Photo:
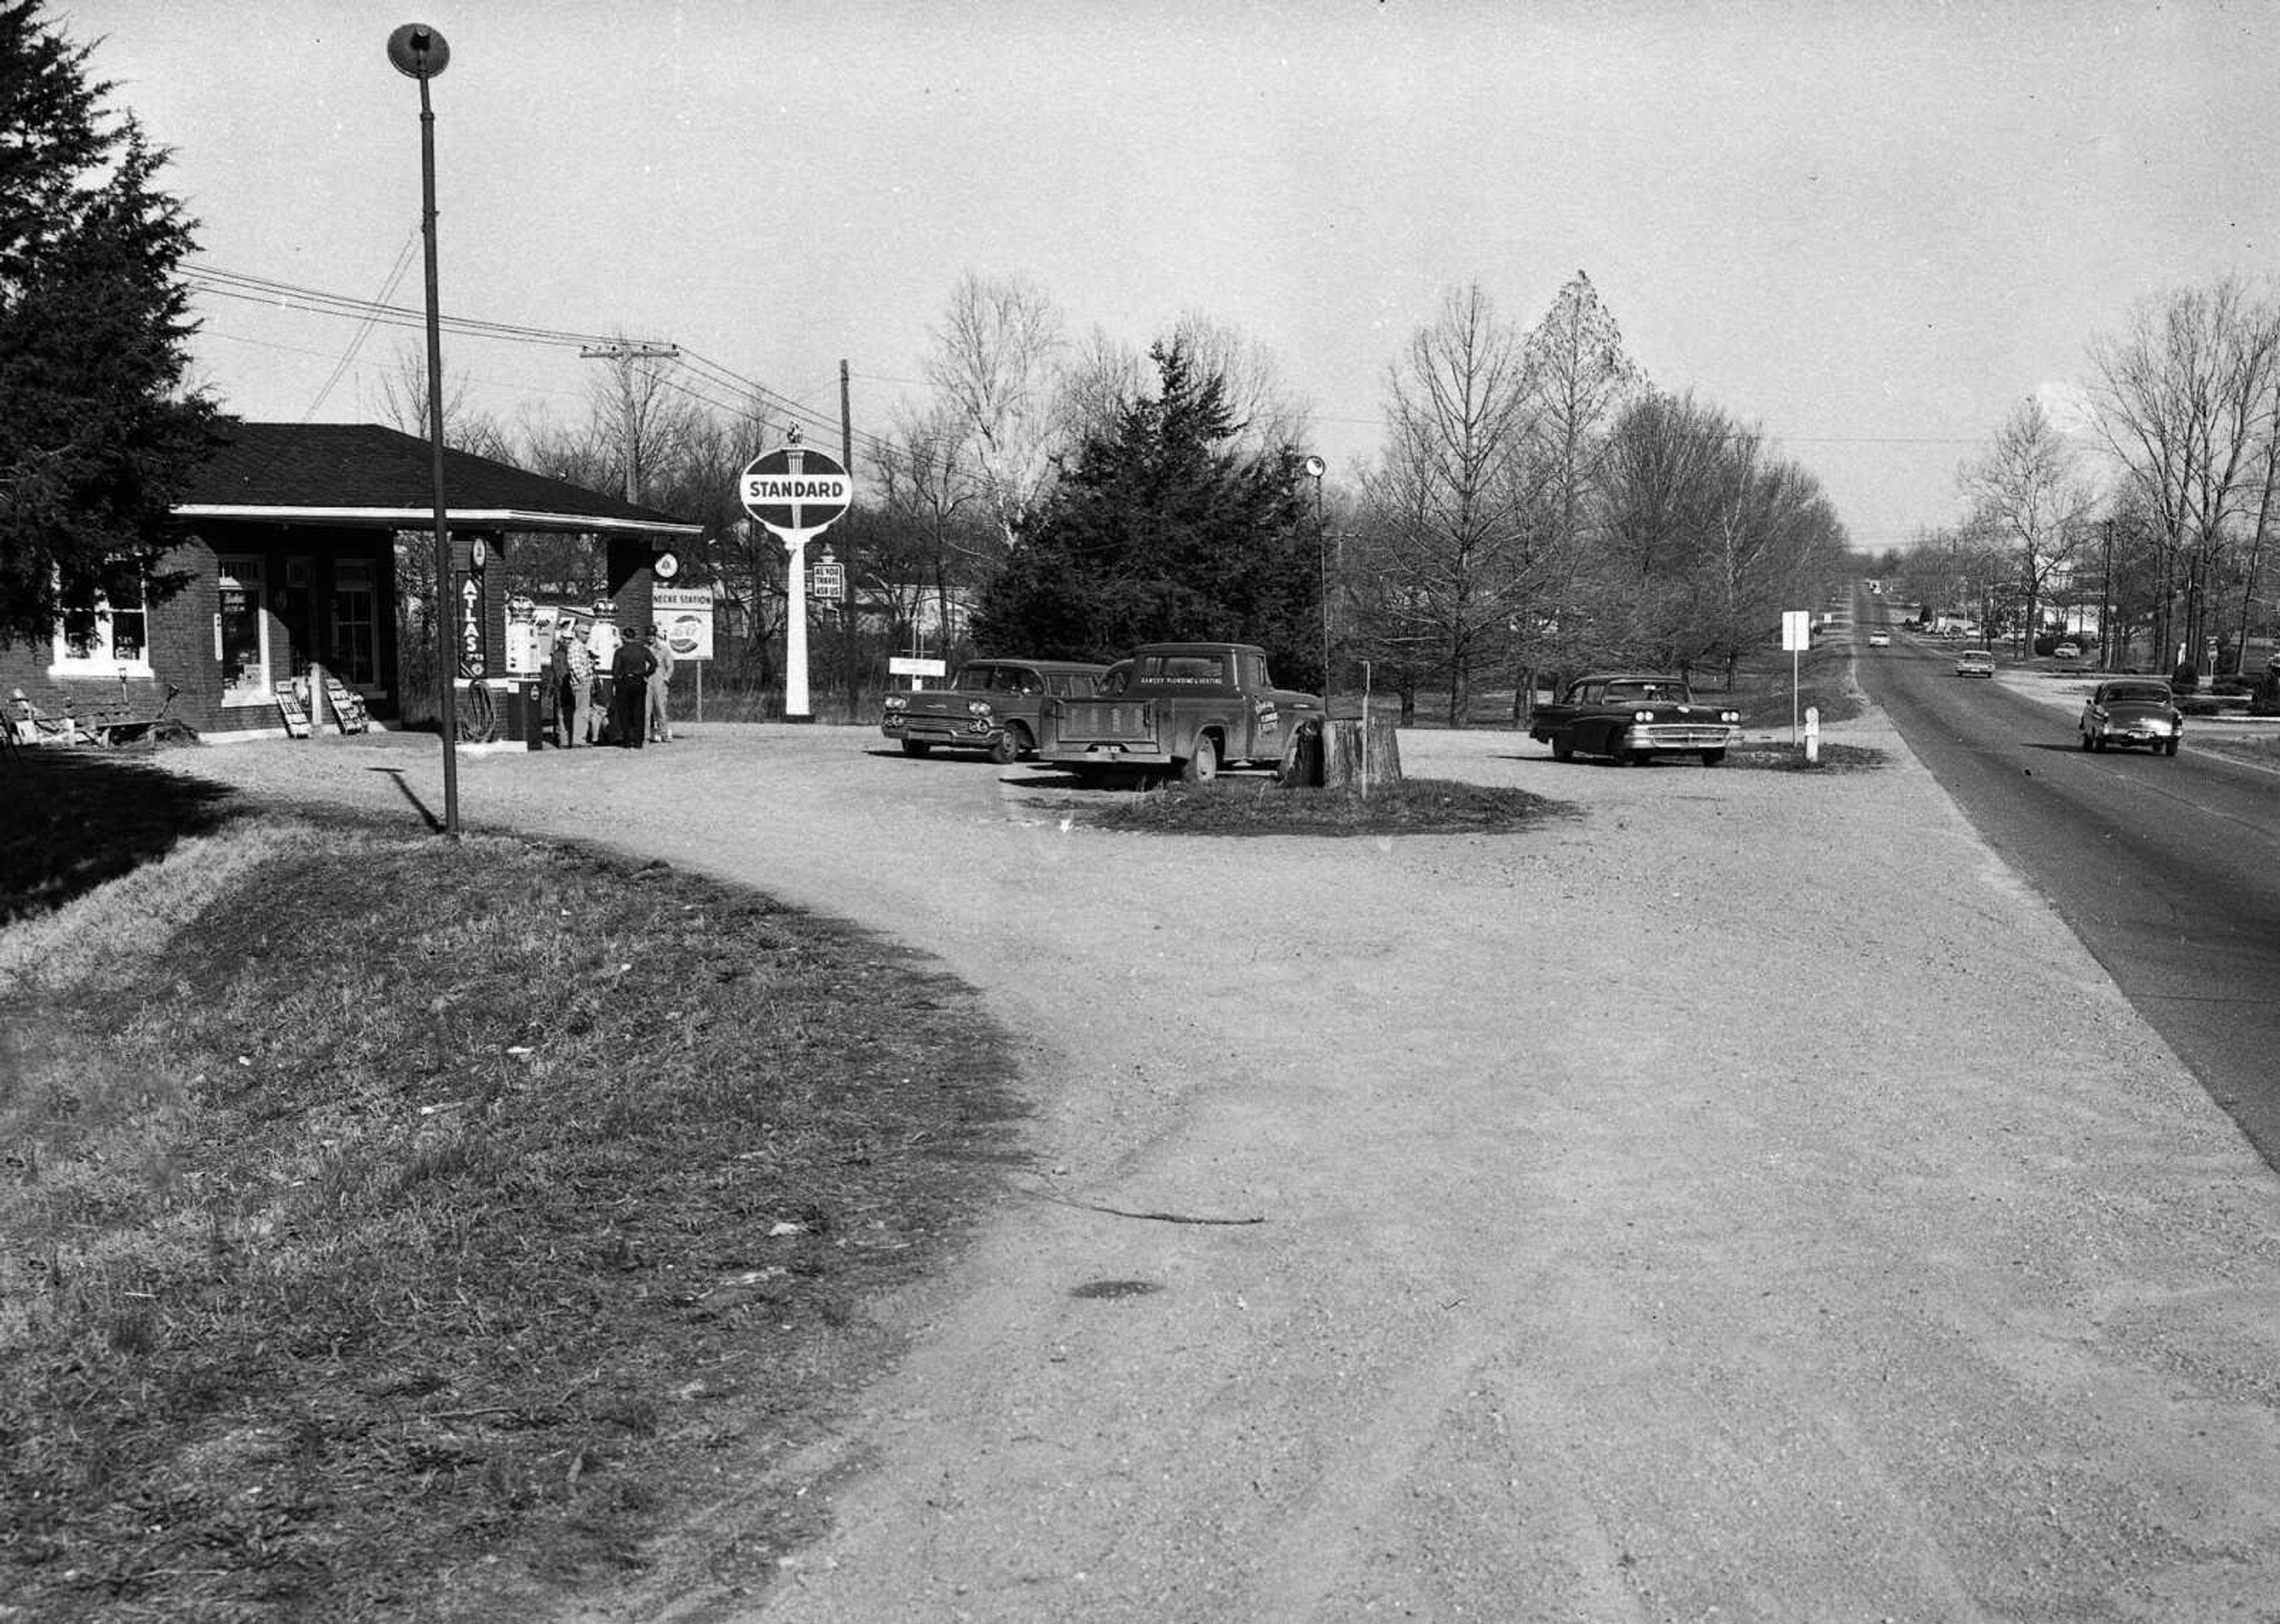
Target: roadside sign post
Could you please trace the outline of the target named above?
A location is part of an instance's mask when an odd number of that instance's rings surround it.
[[[796,425],[784,447],[755,458],[744,470],[739,481],[739,498],[747,513],[782,541],[788,552],[788,592],[785,720],[810,722],[805,551],[807,543],[845,513],[851,504],[852,483],[846,469],[832,457],[800,446]]]
[[[1783,617],[1783,648],[1792,654],[1792,745],[1799,743],[1799,666],[1800,651],[1811,645],[1811,612],[1807,611],[1784,611]]]
[[[915,657],[890,657],[889,662],[890,674],[909,677],[911,691],[917,691],[926,678],[940,679],[947,673],[947,664],[944,659]]]

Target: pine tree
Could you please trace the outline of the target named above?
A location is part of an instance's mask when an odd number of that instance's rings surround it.
[[[210,446],[218,411],[207,398],[182,389],[192,324],[176,270],[193,246],[192,224],[158,184],[166,155],[148,144],[131,114],[110,119],[104,104],[114,87],[89,78],[89,48],[73,45],[41,17],[41,0],[0,3],[0,643],[43,639],[54,630],[61,601],[121,572],[143,572],[152,596],[180,587],[182,578],[157,573],[174,495]]]
[[[1046,499],[1022,544],[982,596],[974,630],[984,651],[1044,658],[1115,658],[1142,642],[1177,640],[1242,641],[1265,646],[1280,680],[1300,684],[1319,680],[1317,546],[1300,497],[1299,458],[1287,447],[1245,457],[1230,449],[1244,426],[1233,419],[1221,377],[1201,375],[1182,346],[1159,344],[1150,351],[1159,373],[1156,394],[1124,401],[1113,424],[1090,437]]]

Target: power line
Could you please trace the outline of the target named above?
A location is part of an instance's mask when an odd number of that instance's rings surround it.
[[[603,350],[630,344],[674,353],[715,390],[728,390],[743,398],[729,402],[667,374],[662,381],[690,398],[733,416],[751,417],[755,403],[769,414],[782,413],[811,428],[835,433],[842,427],[836,415],[772,389],[718,361],[668,343],[439,313],[438,326],[460,335],[544,347]],[[377,300],[366,300],[215,266],[202,266],[187,272],[185,280],[195,289],[212,296],[359,322],[358,346],[374,325],[424,328],[426,312]],[[858,429],[851,436],[875,457],[891,449],[889,440]],[[346,361],[325,388],[327,394]]]

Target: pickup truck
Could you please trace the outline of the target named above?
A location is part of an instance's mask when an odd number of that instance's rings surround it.
[[[1577,752],[1610,758],[1617,766],[1645,761],[1658,755],[1695,755],[1706,766],[1717,766],[1739,737],[1739,712],[1696,701],[1683,676],[1660,673],[1615,673],[1582,676],[1570,684],[1559,702],[1537,706],[1530,721],[1530,736],[1550,744],[1554,758],[1567,762]]]
[[[1143,645],[1112,671],[1100,695],[1055,698],[1043,709],[1039,760],[1072,769],[1081,776],[1175,771],[1188,782],[1209,781],[1224,765],[1281,765],[1306,724],[1320,721],[1325,712],[1319,697],[1274,686],[1263,649],[1241,643],[1168,643]]]
[[[984,751],[994,763],[1008,764],[1034,750],[1039,740],[1038,712],[1050,697],[1090,696],[1106,666],[1090,663],[1016,658],[990,658],[967,661],[948,688],[888,695],[883,702],[881,728],[886,737],[898,741],[905,754],[923,757],[936,748]]]

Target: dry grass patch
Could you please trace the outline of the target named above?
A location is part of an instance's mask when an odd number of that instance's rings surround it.
[[[720,1492],[725,1463],[751,1485],[893,1348],[876,1302],[935,1262],[993,1183],[1013,1112],[1007,1054],[967,989],[878,940],[658,866],[635,872],[573,851],[508,838],[412,839],[355,825],[246,821],[175,851],[166,863],[0,937],[0,997],[16,1014],[0,1042],[0,1595],[36,1618],[487,1618],[542,1610],[529,1591],[605,1589],[648,1567],[679,1511]],[[739,1551],[759,1583],[774,1553],[813,1532],[812,1505],[752,1490]]]
[[[1057,803],[1092,827],[1174,835],[1300,835],[1318,836],[1501,833],[1529,827],[1573,809],[1527,791],[1416,777],[1363,797],[1341,790],[1282,788],[1270,778],[1231,777],[1197,786],[1171,782],[1129,796],[1098,797]]]

